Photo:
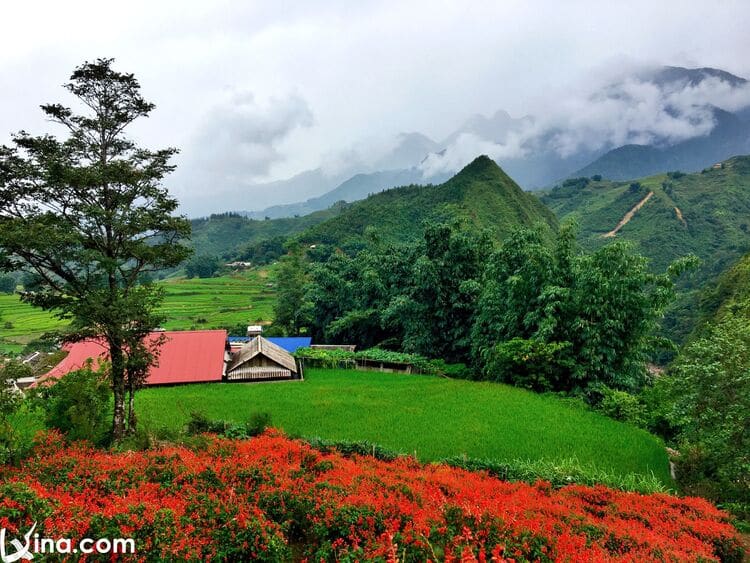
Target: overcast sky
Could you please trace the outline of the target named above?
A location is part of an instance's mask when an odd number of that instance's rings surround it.
[[[239,184],[281,179],[317,166],[334,172],[353,155],[382,151],[399,132],[418,131],[440,141],[474,113],[489,115],[502,108],[513,116],[544,115],[557,100],[604,76],[643,64],[717,67],[750,79],[750,2],[745,1],[524,1],[480,2],[400,1],[282,2],[213,1],[47,2],[4,2],[0,24],[0,139],[5,143],[9,132],[24,129],[34,133],[48,130],[38,108],[41,103],[67,100],[61,86],[78,63],[99,57],[116,57],[118,69],[137,74],[146,97],[158,105],[150,118],[130,131],[139,141],[154,148],[170,144],[183,150],[178,160],[183,171],[170,187],[191,214],[200,214],[195,191],[211,191],[204,180],[229,170]],[[226,208],[253,209],[273,202],[273,194],[257,194],[250,189],[232,194],[241,201]],[[200,170],[204,181],[190,182]]]

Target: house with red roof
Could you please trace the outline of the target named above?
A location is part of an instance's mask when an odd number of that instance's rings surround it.
[[[224,376],[227,358],[227,332],[223,330],[199,330],[195,331],[154,331],[148,338],[154,341],[160,338],[165,338],[161,346],[157,365],[151,367],[145,385],[171,385],[193,383],[221,382]],[[36,384],[59,378],[68,373],[82,368],[90,364],[95,368],[101,359],[109,357],[106,344],[100,340],[88,340],[64,345],[63,349],[68,352],[67,356],[49,372],[37,380]]]

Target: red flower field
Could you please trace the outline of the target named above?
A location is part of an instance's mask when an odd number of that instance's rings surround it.
[[[59,435],[49,433],[22,467],[0,469],[0,527],[22,532],[35,520],[42,537],[98,538],[134,537],[140,560],[190,560],[427,561],[669,561],[742,560],[742,550],[726,515],[702,499],[620,492],[602,487],[570,486],[556,490],[542,481],[533,485],[503,482],[491,477],[441,465],[422,465],[409,458],[383,462],[370,457],[325,454],[273,431],[253,440],[237,441],[204,436],[194,448],[173,447],[134,453],[110,453],[80,445],[66,446]]]

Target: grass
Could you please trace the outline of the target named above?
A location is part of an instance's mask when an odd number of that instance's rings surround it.
[[[164,328],[185,330],[192,329],[228,327],[252,323],[266,323],[272,321],[275,296],[273,267],[262,267],[231,275],[206,279],[194,279],[176,278],[163,281],[166,295],[162,310],[167,318]],[[24,345],[47,332],[64,328],[67,323],[46,312],[21,302],[17,295],[0,295],[0,353],[15,354],[20,352]]]
[[[255,412],[269,412],[274,425],[292,436],[321,437],[327,440],[364,440],[429,461],[458,456],[498,460],[565,461],[575,457],[581,464],[619,475],[652,473],[665,484],[671,483],[667,458],[662,442],[646,432],[548,396],[543,396],[500,384],[445,379],[434,377],[340,370],[309,369],[303,382],[198,385],[145,389],[137,396],[140,420],[148,430],[167,429],[176,432],[183,428],[192,412],[202,412],[210,418],[244,422]]]

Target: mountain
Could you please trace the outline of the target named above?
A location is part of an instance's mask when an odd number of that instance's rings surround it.
[[[600,175],[613,180],[626,180],[673,170],[695,172],[735,154],[746,154],[750,152],[750,122],[730,113],[713,107],[713,115],[716,125],[708,135],[698,137],[670,146],[661,147],[645,145],[626,145],[609,151],[588,165],[573,173],[571,177]]]
[[[245,215],[255,219],[291,217],[298,215],[304,215],[328,208],[335,203],[341,201],[351,202],[363,199],[369,195],[395,186],[416,183],[422,181],[422,173],[418,170],[412,167],[411,169],[389,170],[367,174],[358,174],[348,179],[332,190],[325,193],[321,196],[309,199],[303,202],[270,207],[258,212],[246,212]]]
[[[397,137],[397,143],[392,149],[378,159],[373,166],[376,169],[382,170],[409,169],[414,167],[426,157],[429,153],[441,150],[442,146],[425,135],[417,132],[411,132],[409,133],[400,133]]]
[[[502,238],[517,227],[541,224],[553,230],[557,224],[555,217],[534,195],[525,192],[487,156],[480,156],[443,184],[423,186],[414,185],[396,188],[372,195],[366,199],[349,205],[335,217],[311,227],[299,236],[300,241],[309,244],[321,243],[339,245],[362,240],[367,230],[373,227],[382,239],[394,242],[410,241],[420,237],[424,220],[463,220],[476,229],[488,229],[496,238]]]
[[[205,255],[218,256],[228,260],[241,259],[251,259],[246,255],[249,248],[256,244],[265,243],[275,240],[280,248],[284,243],[279,239],[285,239],[301,232],[340,213],[345,206],[335,205],[327,209],[300,217],[259,220],[251,219],[236,213],[215,214],[205,218],[191,220],[192,232],[191,243],[196,255]]]
[[[324,209],[337,201],[356,201],[384,189],[414,183],[441,183],[478,154],[491,154],[502,168],[526,189],[543,189],[564,178],[599,175],[614,180],[637,178],[673,170],[694,172],[735,155],[750,153],[750,86],[747,80],[720,69],[671,67],[667,66],[646,69],[623,75],[610,83],[587,85],[571,98],[560,99],[559,107],[573,108],[565,112],[551,110],[549,115],[514,118],[501,109],[490,116],[473,115],[438,143],[420,132],[401,133],[394,138],[392,147],[380,156],[367,158],[354,149],[344,169],[330,176],[319,169],[307,171],[292,178],[259,186],[264,194],[272,194],[277,201],[299,201],[244,213],[255,219],[290,217]]]
[[[738,156],[694,174],[673,173],[650,176],[634,182],[618,182],[605,179],[599,181],[583,178],[567,181],[542,196],[542,201],[552,209],[560,220],[574,219],[579,223],[581,240],[585,247],[594,248],[613,240],[627,240],[634,244],[639,252],[652,260],[654,268],[661,271],[674,259],[694,252],[703,261],[699,277],[704,280],[715,277],[746,252],[750,250],[750,156]],[[628,218],[628,213],[647,198],[646,202]],[[627,221],[618,229],[619,221]]]
[[[681,294],[668,311],[663,326],[664,334],[679,342],[685,341],[706,313],[704,287],[709,286],[742,256],[750,251],[750,156],[738,156],[694,174],[671,173],[646,177],[634,182],[596,181],[586,178],[570,179],[543,195],[541,200],[552,209],[561,221],[575,219],[580,227],[580,241],[585,248],[594,249],[616,239],[629,241],[639,253],[649,258],[654,271],[664,271],[674,259],[693,253],[701,260],[701,265],[680,282]]]
[[[726,83],[733,87],[743,86],[747,83],[746,79],[734,75],[724,70],[707,67],[690,69],[682,67],[665,66],[642,73],[642,77],[661,87],[672,85],[677,87],[692,86],[697,86],[707,79],[715,79]]]

